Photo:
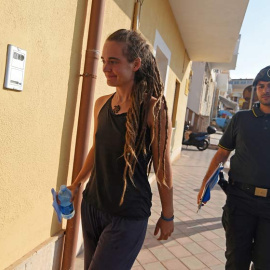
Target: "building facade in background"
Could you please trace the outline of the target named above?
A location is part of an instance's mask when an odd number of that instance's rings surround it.
[[[240,109],[242,109],[245,99],[243,95],[244,89],[248,87],[252,87],[253,81],[255,79],[252,79],[248,78],[250,79],[231,79],[229,82],[231,89],[230,97],[234,102],[238,103]]]
[[[212,120],[216,118],[218,115],[219,110],[229,110],[235,112],[238,110],[238,103],[233,100],[230,95],[231,91],[231,87],[229,84],[230,78],[230,74],[229,70],[234,70],[236,66],[241,36],[240,34],[235,41],[234,48],[230,56],[230,60],[222,62],[213,61],[209,62],[192,62],[192,73],[193,71],[192,81],[190,85],[190,90],[187,107],[185,121],[190,122],[191,130],[196,132],[200,131],[205,132],[208,125],[213,124]],[[211,48],[217,45],[211,44]],[[220,45],[220,53],[222,49],[222,45]]]
[[[216,74],[211,67],[211,64],[206,62],[192,62],[192,80],[190,85],[190,89],[188,99],[185,122],[190,122],[190,128],[193,131],[205,131],[210,122],[212,109],[212,105],[216,89]]]

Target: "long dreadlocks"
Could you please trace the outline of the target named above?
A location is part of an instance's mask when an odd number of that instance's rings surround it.
[[[149,46],[139,33],[134,31],[124,29],[120,29],[110,35],[107,39],[107,41],[113,41],[123,43],[125,44],[123,51],[124,55],[131,64],[136,58],[141,58],[141,65],[140,69],[136,71],[131,96],[132,104],[127,114],[126,130],[124,151],[123,155],[126,164],[123,176],[124,186],[122,196],[120,202],[120,206],[123,203],[127,185],[127,176],[135,187],[133,177],[138,155],[142,152],[146,153],[145,137],[147,128],[147,118],[149,110],[150,101],[152,97],[156,98],[156,102],[153,109],[154,119],[154,128],[152,132],[152,138],[157,135],[158,147],[158,157],[162,156],[158,163],[158,169],[163,171],[162,179],[157,179],[158,183],[166,185],[165,178],[165,154],[168,136],[168,110],[165,98],[163,94],[164,88],[156,62]],[[165,143],[163,149],[160,149],[161,131],[161,117],[162,109],[163,107],[166,115],[166,120],[165,131],[166,129]],[[150,172],[152,161],[152,156],[148,168],[148,173]]]

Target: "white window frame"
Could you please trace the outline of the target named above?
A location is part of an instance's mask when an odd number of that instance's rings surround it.
[[[157,46],[159,48],[168,60],[168,61],[165,78],[164,87],[164,96],[166,96],[167,89],[168,75],[169,68],[170,64],[171,56],[171,52],[169,48],[166,44],[165,42],[158,31],[157,29],[156,31],[154,44],[153,55],[156,57]]]

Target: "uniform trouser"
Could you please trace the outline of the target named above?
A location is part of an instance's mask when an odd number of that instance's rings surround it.
[[[256,270],[270,270],[270,252],[269,254],[270,246],[270,197],[265,198],[252,195],[245,192],[236,187],[229,185],[228,187],[227,200],[223,212],[222,221],[226,234],[226,250],[225,255],[227,260],[225,269],[230,270],[248,270],[250,266],[252,260]]]
[[[145,237],[147,227],[148,219],[140,220],[135,220],[114,216],[100,211],[92,206],[83,199],[81,209],[82,228],[84,241],[84,270],[130,270],[143,244]]]

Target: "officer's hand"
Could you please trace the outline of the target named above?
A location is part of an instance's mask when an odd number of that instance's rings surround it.
[[[202,197],[204,189],[204,186],[202,186],[199,191],[197,197],[197,204],[200,204]],[[206,204],[206,202],[203,202],[203,204]]]

